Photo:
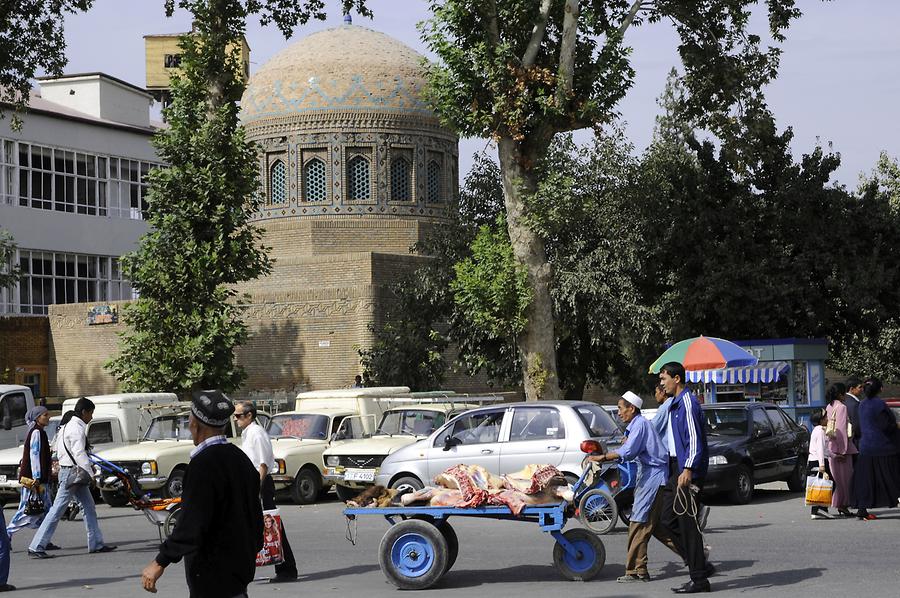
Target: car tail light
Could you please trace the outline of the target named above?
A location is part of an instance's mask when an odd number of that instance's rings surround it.
[[[583,440],[580,445],[580,449],[582,452],[590,454],[595,453],[602,453],[602,448],[599,442],[594,440]]]

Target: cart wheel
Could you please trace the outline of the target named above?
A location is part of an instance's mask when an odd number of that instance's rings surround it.
[[[445,569],[445,573],[451,569],[457,559],[459,548],[459,541],[456,532],[449,523],[445,520],[437,527],[446,540],[448,548],[447,553],[447,564]]]
[[[163,524],[163,533],[165,538],[168,538],[172,533],[176,527],[180,516],[180,512],[181,508],[179,507],[169,512]]]
[[[416,590],[430,587],[437,582],[447,569],[449,552],[446,538],[435,525],[420,520],[410,519],[391,526],[382,539],[379,549],[379,564],[388,581],[400,588]]]
[[[445,573],[451,569],[457,559],[459,548],[459,542],[455,531],[446,519],[436,520],[432,517],[428,515],[415,515],[409,518],[423,521],[435,526],[441,532],[448,544],[448,558]]]
[[[597,534],[606,534],[614,528],[619,514],[617,504],[608,491],[600,489],[591,489],[582,496],[579,505],[579,519],[588,529]]]
[[[555,566],[566,579],[576,581],[587,581],[594,578],[601,570],[605,563],[605,549],[601,539],[596,534],[584,529],[572,529],[563,534],[566,540],[572,544],[577,551],[576,555],[569,554],[563,546],[558,542],[554,544],[553,558]]]

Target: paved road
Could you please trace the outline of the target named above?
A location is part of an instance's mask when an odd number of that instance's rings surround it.
[[[900,511],[882,511],[882,519],[868,523],[855,520],[811,521],[798,495],[787,492],[783,484],[770,484],[759,490],[753,503],[742,507],[714,503],[706,535],[719,573],[712,580],[715,591],[722,596],[812,596],[824,598],[860,595],[874,598],[896,596],[897,556],[900,550]],[[666,549],[654,541],[650,548],[650,566],[654,581],[644,584],[617,585],[615,578],[624,573],[625,535],[621,528],[604,538],[608,560],[599,578],[587,583],[562,581],[552,564],[552,541],[533,524],[459,519],[452,520],[462,545],[456,565],[428,595],[501,597],[528,596],[604,597],[671,596],[670,587],[687,581],[685,572]],[[117,598],[147,595],[139,587],[140,569],[155,555],[156,530],[137,512],[100,506],[101,525],[107,540],[121,547],[110,555],[87,555],[82,522],[62,522],[53,541],[65,547],[53,561],[30,560],[24,552],[33,532],[29,529],[14,536],[11,581],[21,589],[14,596]],[[285,521],[301,569],[301,582],[279,586],[262,583],[272,568],[258,570],[260,579],[250,587],[250,596],[361,596],[369,598],[402,596],[385,579],[377,565],[377,548],[387,524],[375,517],[360,519],[356,547],[345,540],[346,524],[334,499],[302,508],[285,504]],[[187,596],[181,564],[171,566],[160,582],[161,596]],[[6,508],[7,520],[14,513]]]

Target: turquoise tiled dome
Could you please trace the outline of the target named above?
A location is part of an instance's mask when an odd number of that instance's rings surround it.
[[[422,95],[425,85],[422,56],[392,37],[360,26],[344,25],[310,35],[292,44],[277,54],[252,76],[242,99],[242,120],[247,124],[268,120],[279,120],[297,115],[327,118],[335,113],[369,112],[387,115],[412,116],[437,122],[437,118],[425,103]]]

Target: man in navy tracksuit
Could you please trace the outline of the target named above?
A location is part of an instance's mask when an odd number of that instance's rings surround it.
[[[661,522],[687,563],[690,571],[691,581],[678,588],[673,588],[674,593],[695,593],[712,591],[707,577],[713,572],[706,560],[702,538],[697,519],[698,503],[690,486],[701,488],[708,466],[708,450],[703,416],[699,402],[692,392],[685,387],[685,370],[679,362],[669,362],[662,367],[659,375],[660,383],[667,395],[673,397],[669,410],[667,442],[670,456],[669,478],[663,489],[663,506]]]

